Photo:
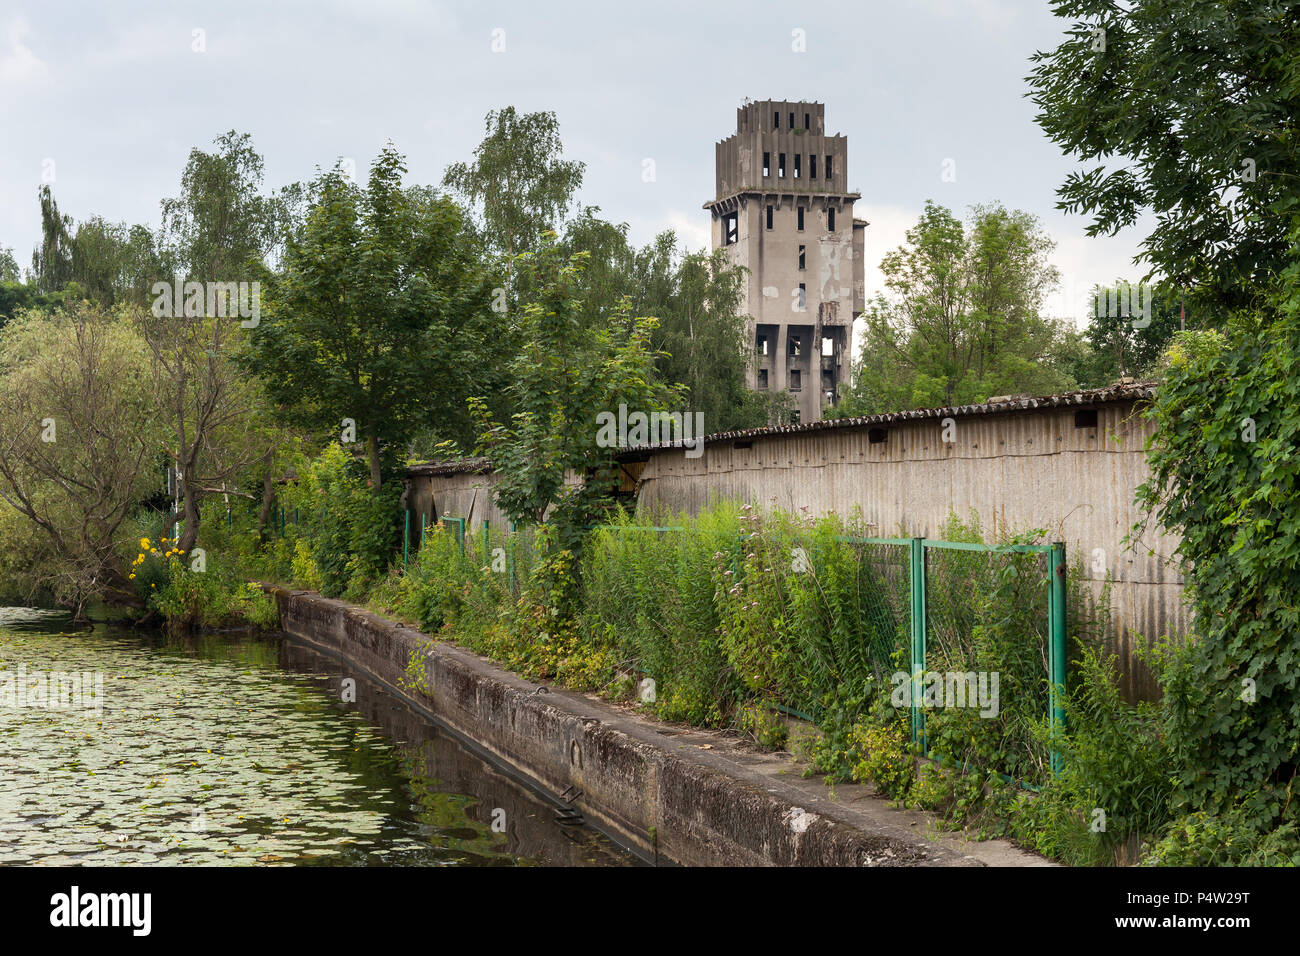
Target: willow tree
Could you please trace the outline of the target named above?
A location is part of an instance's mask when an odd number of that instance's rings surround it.
[[[46,543],[47,562],[37,571],[35,582],[59,599],[78,606],[93,595],[138,608],[143,603],[130,582],[122,552],[129,517],[159,484],[158,455],[162,432],[150,389],[147,347],[130,323],[87,304],[74,304],[64,312],[50,314],[28,313],[0,329],[0,508],[12,509],[26,524],[27,537],[38,536]]]

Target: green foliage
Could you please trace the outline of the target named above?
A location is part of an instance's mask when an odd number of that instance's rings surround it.
[[[748,701],[740,708],[738,724],[741,730],[761,746],[773,750],[783,749],[787,744],[789,735],[788,728],[780,713],[769,705],[756,701]]]
[[[375,160],[366,189],[354,185],[339,167],[326,172],[312,185],[313,199],[302,233],[289,243],[281,273],[271,282],[259,326],[252,331],[243,363],[260,378],[268,396],[287,421],[338,435],[346,418],[355,421],[357,436],[366,442],[371,480],[377,489],[384,483],[382,451],[403,448],[421,426],[442,422],[447,433],[468,440],[466,402],[477,363],[488,359],[488,286],[465,239],[461,211],[452,201],[424,189],[402,187],[403,159],[390,144]]]
[[[682,531],[659,531],[618,511],[609,519],[610,527],[594,531],[583,550],[581,631],[595,644],[611,648],[621,665],[642,671],[656,681],[656,712],[667,718],[708,725],[720,723],[739,695],[739,686],[722,647],[715,596],[718,586],[717,554],[734,542],[740,528],[735,508],[710,509],[688,524],[683,516],[664,518],[665,526],[682,526]]]
[[[1105,844],[1112,847],[1159,831],[1171,819],[1174,755],[1165,735],[1160,706],[1149,702],[1127,703],[1121,695],[1115,658],[1096,646],[1084,646],[1073,666],[1071,691],[1064,700],[1068,734],[1057,737],[1057,746],[1064,759],[1064,770],[1052,785],[1073,796],[1075,806],[1104,809],[1106,816]]]
[[[207,563],[206,548],[202,565],[179,550],[176,542],[166,537],[158,538],[156,545],[152,538],[140,538],[138,552],[132,564],[131,578],[150,609],[163,617],[170,629],[180,632],[231,624],[245,624],[266,629],[278,626],[279,614],[274,600],[257,583],[242,580],[236,560]]]
[[[879,697],[869,714],[857,721],[850,732],[849,749],[852,779],[858,782],[869,782],[875,785],[878,792],[892,800],[903,801],[908,797],[915,779],[915,757],[910,737],[907,712],[888,707],[885,698]]]
[[[459,194],[476,213],[478,227],[485,246],[507,263],[518,254],[535,250],[545,231],[556,231],[582,181],[585,163],[563,160],[558,120],[553,112],[519,113],[512,106],[490,111],[485,118],[485,137],[476,149],[474,162],[449,164],[444,177],[445,185]]]
[[[226,282],[257,279],[265,273],[265,264],[289,230],[299,189],[292,186],[275,196],[262,193],[264,158],[254,150],[250,134],[230,130],[215,139],[213,152],[192,148],[182,174],[180,195],[162,200],[163,236],[150,282],[178,275],[192,280]],[[153,254],[153,247],[132,231],[132,239],[140,243],[143,257]],[[80,230],[77,245],[82,245]]]
[[[1262,836],[1251,811],[1234,806],[1219,816],[1197,811],[1178,819],[1142,861],[1146,866],[1300,866],[1300,832],[1295,823],[1288,823]]]
[[[864,415],[914,408],[949,406],[983,401],[994,395],[1023,392],[1042,393],[1065,390],[1075,384],[1051,359],[1066,335],[1066,328],[1041,315],[1045,296],[1057,282],[1057,271],[1046,261],[1053,244],[1034,216],[1000,207],[974,207],[968,227],[945,208],[928,202],[920,220],[907,234],[907,244],[886,255],[881,266],[889,296],[878,296],[864,315],[866,326],[862,356],[854,372],[854,382],[836,412],[842,415]]]
[[[1083,388],[1104,387],[1125,376],[1141,379],[1157,377],[1161,370],[1161,360],[1171,340],[1177,336],[1184,325],[1191,329],[1197,329],[1201,320],[1195,315],[1183,315],[1180,291],[1166,284],[1143,291],[1138,285],[1117,280],[1111,287],[1094,289],[1094,302],[1100,297],[1102,314],[1095,308],[1089,313],[1087,329],[1078,339],[1085,346],[1074,353],[1067,347],[1061,357],[1064,366]],[[1149,324],[1134,325],[1140,303],[1150,303]],[[1116,300],[1113,312],[1109,303],[1112,297]]]
[[[376,493],[366,479],[363,463],[332,442],[317,458],[301,463],[296,484],[285,492],[286,507],[298,509],[302,532],[310,547],[310,558],[324,594],[358,599],[386,572],[399,546],[398,518],[401,487],[391,482]],[[306,556],[296,549],[292,559],[305,569]]]
[[[1300,494],[1300,355],[1294,346],[1300,327],[1293,310],[1300,293],[1278,299],[1282,319],[1265,333],[1246,320],[1225,339],[1212,335],[1181,337],[1175,344],[1170,368],[1150,410],[1156,429],[1147,454],[1152,476],[1138,491],[1149,518],[1182,538],[1177,554],[1195,609],[1196,634],[1166,670],[1162,683],[1168,710],[1169,739],[1178,742],[1178,808],[1217,814],[1241,797],[1241,808],[1262,832],[1296,819],[1296,777],[1300,754],[1300,612],[1294,599],[1300,571],[1300,515],[1294,505]],[[1288,289],[1300,288],[1292,276]]]
[[[834,516],[815,520],[786,513],[759,514],[746,507],[739,516],[741,534],[723,548],[717,561],[721,579],[718,594],[723,641],[728,657],[749,690],[807,713],[824,709],[828,694],[837,701],[866,698],[874,682],[887,681],[892,653],[908,632],[898,613],[906,607],[905,582],[897,577],[899,556],[906,562],[906,549],[895,546],[865,546],[842,540],[855,529]],[[892,585],[885,577],[894,573]]]
[[[130,519],[137,506],[156,489],[161,471],[155,469],[161,436],[150,380],[147,349],[130,322],[87,303],[77,303],[66,311],[52,314],[25,313],[0,328],[0,475],[0,507],[18,512],[16,544],[37,534],[45,540],[32,559],[43,553],[48,560],[27,567],[24,590],[42,590],[74,608],[95,597],[133,604],[138,602],[122,559]]]
[[[1250,0],[1145,0],[1120,5],[1106,0],[1053,0],[1055,15],[1072,21],[1067,38],[1053,51],[1035,53],[1030,82],[1039,125],[1056,144],[1087,166],[1071,173],[1058,191],[1063,210],[1092,215],[1088,235],[1110,235],[1153,210],[1157,219],[1141,253],[1153,271],[1194,292],[1216,313],[1261,303],[1264,283],[1281,273],[1289,262],[1288,219],[1296,210],[1300,160],[1288,134],[1300,109],[1300,85],[1295,82],[1300,42],[1300,25],[1290,4],[1263,4]]]
[[[435,635],[446,628],[455,628],[467,617],[466,624],[483,625],[493,619],[507,595],[492,573],[476,563],[472,551],[462,551],[455,533],[440,525],[427,530],[424,541],[414,559],[404,571],[395,573],[396,588],[389,601],[400,615],[418,622],[422,630]]]
[[[512,415],[509,422],[494,421],[484,399],[470,400],[478,424],[480,445],[500,477],[495,490],[500,507],[521,525],[551,523],[557,548],[575,550],[584,526],[593,522],[605,507],[616,483],[615,447],[601,447],[598,429],[599,413],[617,414],[620,405],[647,413],[662,408],[674,391],[656,384],[650,340],[654,319],[632,317],[625,303],[595,329],[583,328],[579,321],[581,288],[578,281],[586,256],[565,257],[550,235],[537,252],[523,255],[517,260],[537,294],[518,317],[519,352],[509,363]],[[586,477],[581,486],[565,485],[570,471]]]

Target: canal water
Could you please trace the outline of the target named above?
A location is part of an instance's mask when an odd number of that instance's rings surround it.
[[[329,865],[404,866],[637,865],[635,858],[589,827],[561,824],[552,805],[466,748],[449,734],[373,683],[282,635],[209,634],[178,638],[103,625],[78,631],[64,615],[0,607],[0,864]]]

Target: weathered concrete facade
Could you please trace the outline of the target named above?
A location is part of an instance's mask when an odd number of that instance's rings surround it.
[[[1191,624],[1181,577],[1169,563],[1179,540],[1149,528],[1131,549],[1122,541],[1143,515],[1134,502],[1135,491],[1149,473],[1143,449],[1153,427],[1140,412],[1152,386],[1141,384],[1037,398],[1026,398],[948,409],[932,409],[709,436],[702,457],[690,458],[679,448],[644,448],[625,454],[626,489],[641,511],[697,512],[712,500],[742,501],[759,507],[848,516],[858,509],[878,537],[937,536],[948,515],[978,515],[987,538],[1036,529],[1066,543],[1071,563],[1080,555],[1093,594],[1111,580],[1109,639],[1120,658],[1129,696],[1152,697],[1158,689],[1134,653],[1138,640],[1185,632]],[[411,480],[414,501],[433,501],[439,514],[455,514],[457,506],[485,516],[497,514],[491,500],[492,474],[463,472],[471,463],[424,467]]]
[[[408,468],[404,506],[412,514],[411,541],[418,546],[421,521],[430,526],[447,516],[466,519],[468,529],[479,529],[485,519],[495,528],[509,528],[509,517],[498,507],[493,490],[495,477],[483,459],[470,459],[464,461],[419,465]]]
[[[1082,556],[1091,590],[1098,595],[1106,579],[1111,579],[1111,641],[1121,660],[1130,696],[1153,696],[1158,689],[1133,652],[1138,639],[1185,632],[1189,624],[1181,576],[1168,564],[1179,540],[1149,528],[1130,550],[1121,542],[1143,515],[1134,503],[1135,490],[1149,475],[1144,450],[1152,426],[1141,413],[1140,403],[1150,395],[1150,386],[1138,385],[957,408],[926,410],[710,437],[703,457],[689,460],[681,450],[657,450],[646,456],[639,487],[639,508],[697,511],[711,500],[740,500],[760,507],[848,515],[859,509],[878,537],[936,536],[948,516],[978,514],[987,538],[1035,529],[1045,529],[1050,540],[1064,540],[1073,570],[1074,556]]]
[[[823,406],[836,403],[839,386],[848,382],[852,344],[852,322],[864,308],[864,221],[853,218],[854,203],[861,196],[847,187],[847,137],[825,134],[822,103],[765,101],[743,105],[737,112],[737,133],[716,144],[716,197],[704,205],[712,213],[712,248],[726,248],[733,262],[749,269],[745,305],[757,354],[749,379],[750,387],[771,391],[787,390],[796,401],[801,423],[820,420]]]

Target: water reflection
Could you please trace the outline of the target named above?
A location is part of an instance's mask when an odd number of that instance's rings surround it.
[[[72,632],[65,619],[0,608],[0,691],[24,670],[97,672],[104,676],[102,712],[36,706],[0,708],[0,862],[38,864],[467,865],[631,865],[637,861],[590,828],[561,826],[549,804],[485,762],[378,686],[356,675],[355,703],[342,699],[343,666],[285,638],[203,634],[179,640],[106,626]]]

